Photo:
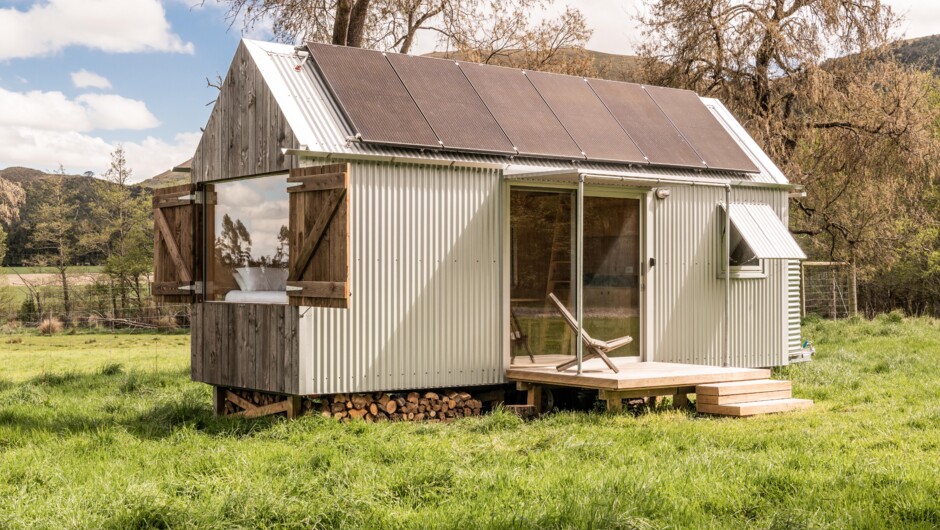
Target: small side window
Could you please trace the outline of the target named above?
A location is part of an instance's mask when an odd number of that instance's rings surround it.
[[[766,276],[763,260],[757,258],[755,254],[736,226],[731,222],[730,255],[730,264],[731,278],[761,278]],[[724,277],[725,273],[724,246],[724,219],[722,218],[721,225],[722,237],[720,238],[719,263],[718,271],[720,277]]]

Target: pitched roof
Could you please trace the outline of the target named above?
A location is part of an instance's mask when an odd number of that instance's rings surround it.
[[[564,160],[560,158],[517,155],[513,156],[457,150],[411,148],[387,144],[363,142],[356,138],[356,130],[320,71],[311,61],[298,54],[293,46],[273,43],[245,40],[245,45],[263,76],[304,151],[314,154],[337,156],[348,158],[374,158],[408,160],[439,164],[456,163],[463,165],[501,166],[516,173],[569,169],[616,171],[638,178],[667,178],[687,180],[731,180],[761,183],[786,184],[787,179],[759,147],[720,101],[708,98],[698,98],[728,135],[756,166],[757,172],[745,173],[738,171],[716,170],[703,171],[688,168],[605,162],[592,160]]]

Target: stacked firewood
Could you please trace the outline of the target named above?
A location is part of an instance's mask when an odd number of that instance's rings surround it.
[[[360,419],[368,421],[447,421],[455,418],[481,415],[482,403],[467,393],[449,390],[438,392],[430,391],[422,393],[416,392],[402,393],[338,394],[320,397],[320,412],[322,416],[343,420]]]

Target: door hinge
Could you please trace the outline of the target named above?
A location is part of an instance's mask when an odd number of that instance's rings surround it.
[[[197,192],[179,197],[178,200],[183,201],[187,201],[196,204],[205,204],[205,196],[204,192],[196,191]]]
[[[193,282],[193,284],[179,287],[179,290],[186,291],[191,291],[195,294],[199,294],[200,295],[204,294],[204,285],[202,281]]]

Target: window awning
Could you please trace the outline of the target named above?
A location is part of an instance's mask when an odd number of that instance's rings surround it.
[[[806,259],[807,257],[772,208],[765,204],[731,203],[731,209],[730,219],[750,247],[756,257],[762,259]]]

